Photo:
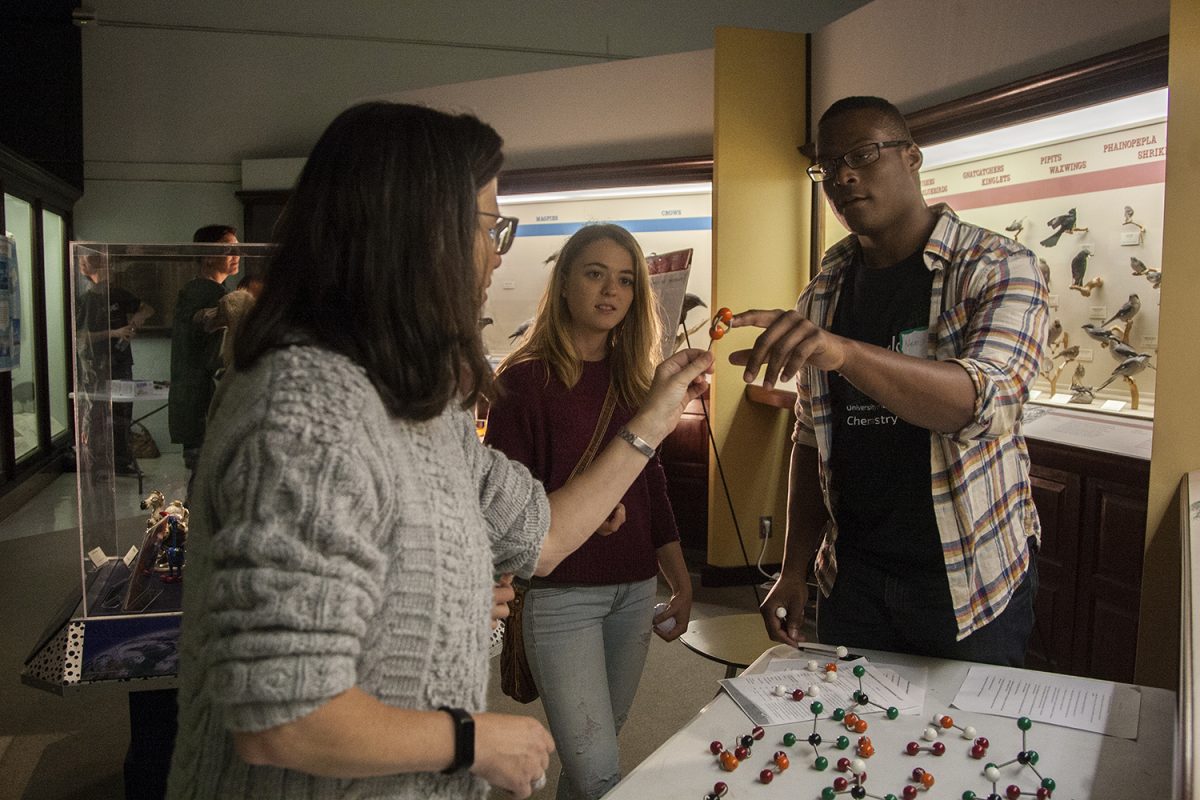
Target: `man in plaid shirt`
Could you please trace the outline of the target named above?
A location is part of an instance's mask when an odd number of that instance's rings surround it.
[[[768,632],[776,641],[799,644],[808,592],[805,569],[814,555],[818,587],[818,639],[828,643],[1020,666],[1032,628],[1040,525],[1031,495],[1028,456],[1021,430],[1022,410],[1046,349],[1047,289],[1032,253],[1012,240],[960,221],[946,205],[927,207],[920,190],[922,155],[897,108],[881,98],[850,97],[833,104],[818,123],[817,160],[808,170],[852,235],[828,249],[820,273],[803,292],[794,311],[747,311],[734,317],[732,325],[765,327],[752,349],[732,354],[751,383],[765,366],[764,386],[796,378],[797,396],[785,553],[782,576],[761,606]]]

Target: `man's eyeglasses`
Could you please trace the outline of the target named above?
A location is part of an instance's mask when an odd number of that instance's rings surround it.
[[[501,255],[507,253],[513,242],[519,222],[518,218],[504,216],[483,211],[478,211],[479,214],[497,220],[494,224],[487,229],[487,233],[494,245],[496,254]]]
[[[813,182],[823,182],[835,176],[838,168],[838,162],[843,161],[850,169],[859,169],[879,160],[881,148],[905,146],[912,144],[907,140],[894,140],[867,144],[855,148],[837,157],[819,160],[807,168],[806,172]]]

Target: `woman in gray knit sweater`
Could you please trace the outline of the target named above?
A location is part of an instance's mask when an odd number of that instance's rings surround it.
[[[414,106],[374,103],[348,109],[331,124],[314,147],[280,222],[278,250],[236,347],[235,366],[219,389],[197,475],[184,606],[179,728],[168,793],[171,798],[484,798],[491,783],[523,799],[536,789],[554,745],[545,729],[531,718],[485,713],[493,574],[546,575],[597,529],[702,386],[712,358],[696,350],[680,354],[659,367],[650,396],[627,425],[630,439],[614,439],[584,472],[548,497],[524,467],[479,444],[469,410],[491,380],[476,322],[493,272],[512,239],[517,221],[498,215],[496,192],[501,140],[492,129],[471,116],[453,116]]]

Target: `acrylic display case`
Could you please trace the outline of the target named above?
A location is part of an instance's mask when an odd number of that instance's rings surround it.
[[[98,681],[170,679],[175,673],[182,592],[186,577],[186,509],[182,504],[185,486],[143,486],[143,472],[134,464],[116,464],[117,438],[129,436],[130,410],[135,403],[153,403],[151,413],[165,412],[168,398],[171,333],[177,296],[186,283],[195,279],[207,260],[239,258],[238,271],[226,283],[227,287],[246,274],[262,274],[272,246],[248,244],[109,244],[81,242],[71,244],[71,291],[75,363],[73,392],[79,539],[79,577],[27,660],[22,677],[27,683],[57,691]],[[124,316],[143,303],[154,309],[136,334],[141,354],[157,349],[164,380],[133,380],[128,369],[131,340],[119,332]],[[132,499],[132,483],[117,483],[137,478],[137,499]],[[210,330],[221,331],[219,320],[208,324]]]

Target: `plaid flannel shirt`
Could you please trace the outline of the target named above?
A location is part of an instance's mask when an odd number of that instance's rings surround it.
[[[933,273],[926,357],[958,363],[975,384],[976,398],[972,420],[955,434],[930,433],[930,468],[932,497],[960,640],[1002,613],[1026,572],[1030,555],[1026,537],[1040,537],[1040,525],[1031,494],[1028,453],[1021,431],[1022,410],[1047,346],[1048,291],[1031,252],[1016,242],[960,220],[947,205],[933,207],[939,218],[924,251],[924,263]],[[818,449],[821,488],[830,519],[816,558],[816,577],[821,591],[828,597],[836,575],[837,497],[831,490],[832,409],[828,373],[805,366],[797,376],[797,419],[793,440]],[[828,249],[821,270],[798,299],[797,310],[825,330],[831,328],[844,274],[860,250],[856,237],[850,236]]]

